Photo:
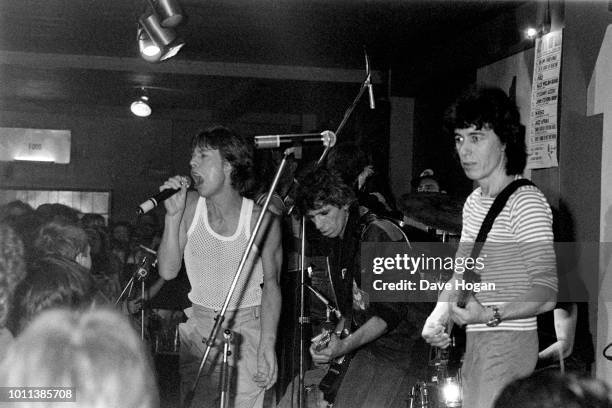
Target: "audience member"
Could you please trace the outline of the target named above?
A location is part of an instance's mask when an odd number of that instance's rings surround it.
[[[442,192],[439,179],[435,175],[433,169],[427,169],[420,173],[419,177],[413,179],[411,183],[414,189],[418,193],[437,193]]]
[[[72,387],[76,398],[70,405],[79,408],[153,408],[158,406],[158,393],[149,359],[138,337],[127,321],[117,313],[105,310],[96,310],[80,313],[63,310],[53,310],[41,314],[16,341],[10,349],[6,359],[0,367],[0,386],[13,387]],[[64,403],[18,402],[15,407],[24,408],[69,406]]]
[[[7,329],[6,325],[9,312],[9,307],[12,301],[13,293],[17,284],[22,280],[25,274],[25,266],[23,257],[24,251],[22,243],[16,233],[7,224],[0,224],[0,361],[2,360],[8,347],[12,341],[13,337],[11,332]]]
[[[17,234],[20,238],[24,247],[24,259],[27,265],[35,256],[34,244],[39,229],[43,222],[42,217],[34,211],[19,216],[9,217],[4,220]]]
[[[65,205],[57,203],[47,203],[39,205],[35,212],[40,215],[44,223],[55,221],[75,225],[80,225],[79,212],[75,209]]]
[[[612,406],[609,396],[609,389],[602,381],[591,379],[580,379],[574,376],[551,372],[539,372],[524,378],[515,380],[505,387],[494,404],[494,408],[608,408]]]
[[[87,228],[85,231],[87,235],[89,244],[92,264],[90,272],[96,282],[97,287],[101,290],[108,300],[114,302],[118,297],[121,292],[120,278],[122,270],[122,266],[121,262],[116,255],[109,250],[108,245],[109,240],[103,228]]]
[[[0,219],[12,218],[17,217],[33,212],[34,210],[30,205],[19,200],[14,200],[0,207]]]
[[[88,270],[91,268],[91,263],[90,246],[88,240],[88,236],[82,228],[76,225],[54,221],[43,225],[38,233],[34,246],[38,255],[41,256],[56,255],[74,261]]]
[[[81,225],[85,228],[106,228],[106,220],[102,215],[94,213],[85,213],[81,218]]]
[[[28,269],[26,277],[16,286],[10,318],[10,327],[15,336],[19,334],[33,318],[45,310],[57,307],[84,308],[94,303],[97,292],[92,278],[86,269],[70,259],[54,255],[49,255],[36,260]]]
[[[137,221],[132,230],[132,234],[131,238],[132,244],[132,253],[137,249],[138,245],[143,245],[151,249],[156,250],[158,247],[161,240],[161,230],[157,216],[153,212],[149,212],[140,216]]]
[[[124,221],[119,221],[117,222],[113,222],[111,228],[111,251],[121,260],[123,267],[127,263],[127,259],[130,255],[131,249],[130,245],[132,236],[132,229],[130,224]]]

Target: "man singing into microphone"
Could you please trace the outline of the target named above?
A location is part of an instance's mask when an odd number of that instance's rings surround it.
[[[188,192],[183,177],[177,176],[168,179],[159,189],[181,189],[165,201],[165,228],[158,252],[159,274],[166,279],[176,278],[183,258],[191,286],[189,298],[194,305],[185,311],[189,319],[179,327],[181,344],[180,363],[181,391],[183,395],[192,389],[206,345],[201,341],[209,336],[216,316],[223,305],[261,209],[244,195],[253,188],[253,143],[224,127],[213,127],[197,134],[192,141],[190,166],[196,192]],[[275,350],[276,332],[281,306],[281,296],[278,280],[282,257],[279,220],[267,213],[250,255],[243,270],[228,307],[222,328],[208,358],[193,401],[199,407],[219,406],[219,373],[223,347],[223,330],[228,327],[233,333],[231,384],[236,384],[230,391],[230,407],[259,407],[263,406],[264,392],[275,383],[277,374]]]

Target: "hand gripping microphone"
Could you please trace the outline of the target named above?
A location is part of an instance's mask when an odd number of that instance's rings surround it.
[[[327,147],[333,147],[336,142],[336,135],[331,131],[327,130],[320,133],[289,134],[279,135],[270,135],[254,136],[255,148],[260,149],[264,149],[281,147],[283,145],[291,145],[297,143],[321,143]]]
[[[139,206],[136,211],[138,215],[144,214],[148,212],[170,197],[177,193],[181,189],[166,189],[159,192],[155,195],[149,198],[141,204]],[[182,177],[181,185],[186,186],[189,188],[191,184],[189,177]]]

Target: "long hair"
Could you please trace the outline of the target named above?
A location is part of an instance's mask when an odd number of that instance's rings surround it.
[[[195,135],[191,143],[191,151],[193,152],[196,148],[205,149],[215,149],[219,150],[221,158],[226,161],[232,166],[231,179],[231,185],[243,196],[249,196],[253,194],[255,186],[255,180],[253,170],[253,142],[251,138],[246,138],[227,128],[222,126],[213,126]]]

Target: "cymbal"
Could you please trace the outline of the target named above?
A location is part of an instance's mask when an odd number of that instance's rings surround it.
[[[398,204],[403,213],[406,217],[414,219],[430,227],[458,234],[461,232],[462,222],[462,208],[466,198],[456,197],[441,193],[411,193],[402,195]]]

